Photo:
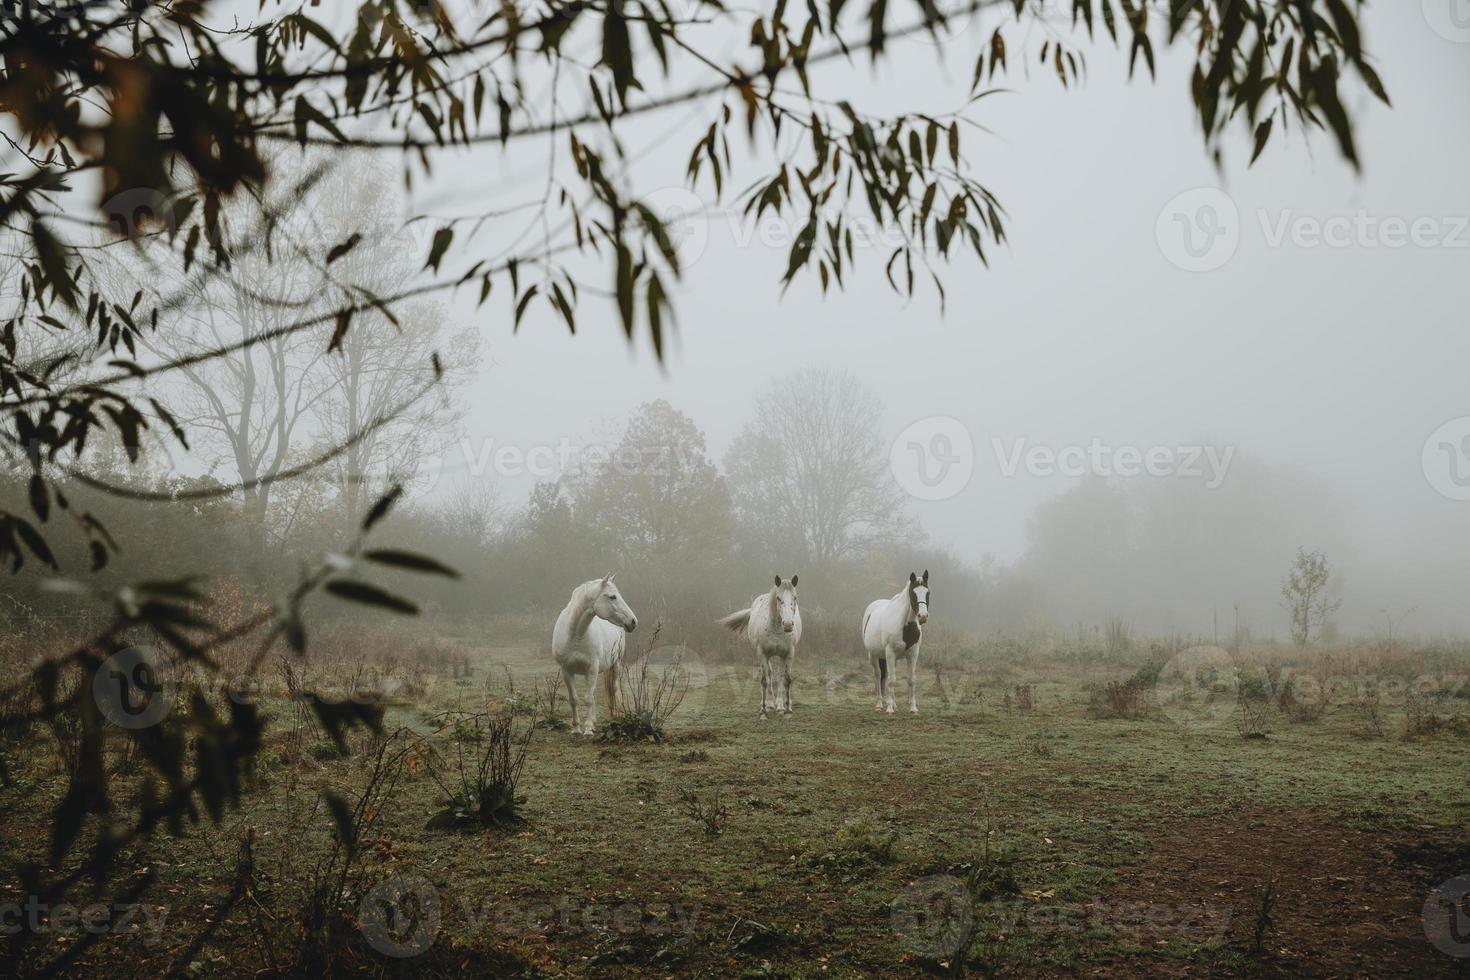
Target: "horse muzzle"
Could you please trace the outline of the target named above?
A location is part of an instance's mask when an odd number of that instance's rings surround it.
[[[786,633],[790,633],[794,632],[794,622],[786,622],[782,624],[783,632]]]
[[[637,624],[636,617],[623,626],[626,632],[631,634],[635,631]]]

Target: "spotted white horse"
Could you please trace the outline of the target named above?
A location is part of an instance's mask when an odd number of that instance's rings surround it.
[[[760,719],[767,719],[768,705],[779,714],[789,716],[793,711],[790,693],[790,668],[801,638],[802,626],[796,591],[799,576],[793,575],[787,583],[776,574],[773,589],[755,598],[749,608],[724,617],[718,622],[733,632],[745,635],[759,657],[762,674],[762,697]]]
[[[637,618],[620,593],[609,574],[600,580],[593,579],[574,589],[567,605],[558,616],[553,630],[552,647],[554,656],[563,673],[572,715],[572,734],[594,735],[597,678],[603,677],[610,712],[615,710],[618,671],[621,667],[627,635],[635,630]],[[578,676],[586,677],[585,712],[580,720],[573,679]]]
[[[916,667],[922,640],[922,627],[927,622],[929,611],[929,573],[926,569],[921,577],[911,572],[906,586],[890,599],[880,599],[870,603],[864,614],[862,624],[862,638],[874,670],[878,710],[893,713],[895,709],[893,690],[896,657],[901,651],[907,658],[910,687],[910,710],[917,715],[916,688]]]

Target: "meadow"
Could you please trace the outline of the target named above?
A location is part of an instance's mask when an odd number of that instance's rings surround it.
[[[600,707],[597,736],[573,736],[546,640],[527,622],[523,642],[485,645],[478,630],[446,630],[431,638],[342,623],[316,640],[306,666],[284,657],[250,689],[204,690],[205,701],[250,698],[272,718],[268,739],[238,806],[124,850],[117,894],[149,881],[137,902],[27,911],[15,881],[0,889],[0,934],[22,914],[37,914],[44,941],[20,967],[39,970],[86,932],[92,939],[60,972],[126,976],[353,975],[633,976],[1106,975],[1191,976],[1466,976],[1470,944],[1432,915],[1437,887],[1470,869],[1470,649],[1456,643],[1402,642],[1232,649],[1176,639],[928,635],[920,664],[919,715],[908,714],[904,676],[896,715],[875,712],[871,673],[857,650],[814,629],[793,671],[794,714],[760,721],[757,668],[737,644],[701,651],[662,643],[655,628],[635,633],[617,714]],[[76,735],[60,723],[13,733],[3,745],[0,846],[10,867],[42,857]],[[388,703],[382,731],[354,730],[340,747],[318,725],[301,691]],[[120,800],[137,796],[141,761],[123,747],[108,758]],[[190,712],[195,677],[173,677],[173,711]]]

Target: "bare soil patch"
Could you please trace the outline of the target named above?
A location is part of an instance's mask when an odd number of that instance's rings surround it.
[[[1343,827],[1319,810],[1261,808],[1208,818],[1189,818],[1162,825],[1150,836],[1152,850],[1143,864],[1124,873],[1105,901],[1136,904],[1141,901],[1177,909],[1207,907],[1230,910],[1222,943],[1240,955],[1215,962],[1225,972],[1267,976],[1349,977],[1371,976],[1470,977],[1470,959],[1449,957],[1427,941],[1421,914],[1427,893],[1441,881],[1470,871],[1470,826],[1451,831],[1428,829],[1367,831]],[[1199,975],[1202,959],[1167,955],[1162,948],[1157,952],[1141,950],[1131,966],[1149,974]],[[1277,886],[1261,955],[1250,954],[1263,890],[1274,877]],[[1168,945],[1166,940],[1156,935],[1148,939],[1156,948]]]

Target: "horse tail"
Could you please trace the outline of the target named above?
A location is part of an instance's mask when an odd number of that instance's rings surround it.
[[[744,632],[747,628],[751,614],[751,609],[745,609],[726,616],[718,620],[718,624],[735,633]]]
[[[610,669],[603,672],[602,676],[606,700],[608,704],[608,709],[610,713],[616,713],[617,686],[614,671]]]
[[[861,631],[862,636],[866,641],[866,630],[871,617],[871,609],[865,611],[862,622]]]

